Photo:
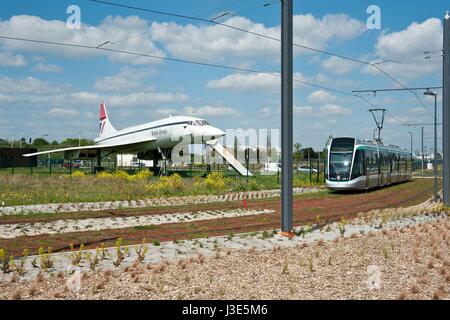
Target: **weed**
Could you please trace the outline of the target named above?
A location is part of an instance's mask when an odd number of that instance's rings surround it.
[[[97,248],[94,255],[93,256],[90,252],[86,252],[85,256],[85,260],[88,262],[90,270],[94,272],[99,263],[100,251],[101,250]]]
[[[151,243],[155,246],[160,246],[160,242],[157,240],[155,240]]]
[[[135,251],[137,256],[137,260],[141,263],[145,260],[145,257],[148,251],[148,247],[149,246],[145,245],[145,239],[142,240],[142,245],[138,247],[135,248]]]
[[[341,237],[344,237],[346,230],[346,220],[343,218],[342,217],[338,223],[338,227]]]
[[[3,273],[7,273],[11,271],[8,257],[6,249],[0,248],[0,267]]]
[[[383,255],[386,260],[389,258],[390,250],[389,252],[389,247],[383,247]]]
[[[79,265],[83,259],[83,256],[84,244],[82,244],[80,245],[79,250],[75,250],[74,246],[71,242],[70,247],[70,252],[69,257],[68,255],[70,261],[73,266],[79,266]]]
[[[285,258],[283,263],[282,274],[287,274],[288,272],[288,262],[287,258]]]
[[[103,243],[101,243],[99,250],[100,254],[100,258],[103,260],[105,260],[109,258],[110,256],[109,251],[105,248],[105,244]]]
[[[310,272],[314,272],[315,270],[314,268],[313,257],[309,257],[308,260],[308,267]]]
[[[51,247],[48,247],[46,252],[45,248],[41,247],[38,250],[39,265],[40,269],[46,271],[51,268],[53,267],[53,260],[51,259],[52,249]]]
[[[26,272],[26,269],[25,264],[26,260],[29,255],[29,250],[25,248],[23,251],[22,256],[20,259],[18,264],[17,264],[14,262],[13,261],[14,266],[13,268],[17,273],[19,276],[23,276]],[[11,267],[13,266],[10,261],[10,265]]]
[[[125,250],[122,250],[122,238],[118,238],[116,241],[115,247],[116,253],[116,259],[113,263],[115,267],[119,267],[125,258],[126,252],[125,254]]]

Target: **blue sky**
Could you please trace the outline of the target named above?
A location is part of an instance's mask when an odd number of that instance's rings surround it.
[[[51,140],[82,136],[96,138],[99,102],[105,99],[112,123],[119,128],[154,120],[170,115],[187,114],[204,118],[220,128],[278,128],[280,120],[279,78],[266,75],[196,66],[181,63],[107,54],[81,49],[72,49],[0,40],[0,138],[39,137],[48,134]],[[106,47],[117,49],[273,72],[279,71],[279,43],[210,24],[108,6],[87,1],[43,1],[19,0],[0,2],[0,35],[92,45],[97,45],[106,41],[121,42]],[[447,8],[443,1],[314,1],[294,0],[294,42],[373,62],[388,59],[395,61],[380,66],[407,86],[441,85],[441,59],[436,51],[442,48],[441,20]],[[323,147],[328,136],[348,135],[371,139],[374,124],[366,104],[362,100],[308,86],[295,86],[294,140],[304,146]],[[234,14],[219,21],[279,38],[280,5],[276,3],[268,7],[253,9],[271,0],[169,1],[133,1],[126,4],[152,9],[209,18],[227,10]],[[315,84],[348,92],[357,89],[398,87],[394,83],[373,68],[320,54],[297,50],[295,56],[295,77]],[[387,108],[392,116],[387,116],[384,134],[385,143],[409,146],[408,128],[400,124],[411,122],[431,122],[432,118],[409,92],[366,96],[378,106]],[[67,7],[73,4],[81,7],[81,30],[71,30],[66,27]],[[381,30],[367,30],[367,7],[373,4],[381,8]],[[420,128],[413,128],[415,135],[414,144],[418,148]],[[431,99],[422,98],[429,109],[433,107]],[[426,138],[432,137],[432,127],[426,127]],[[424,59],[423,51],[432,51],[430,59]],[[426,144],[431,146],[433,140],[425,139]]]

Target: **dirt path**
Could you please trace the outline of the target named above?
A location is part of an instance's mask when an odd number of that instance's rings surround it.
[[[83,243],[88,248],[94,248],[103,243],[107,246],[113,246],[116,239],[120,237],[128,244],[140,243],[142,239],[162,241],[177,240],[236,233],[258,231],[279,228],[280,220],[280,199],[262,200],[248,201],[248,208],[253,209],[273,209],[275,213],[256,216],[239,217],[187,223],[167,224],[156,226],[147,226],[109,230],[48,235],[28,237],[21,237],[9,240],[0,240],[0,248],[5,248],[12,254],[19,255],[25,247],[32,252],[36,252],[40,246],[51,246],[55,251],[67,251],[70,243],[79,244]],[[432,188],[432,179],[421,179],[387,188],[373,191],[367,193],[345,194],[324,193],[295,198],[294,207],[294,226],[316,223],[319,219],[320,223],[328,223],[344,218],[350,221],[360,212],[389,207],[409,206],[423,202],[431,196]],[[242,201],[194,206],[182,206],[174,208],[159,208],[139,211],[117,212],[122,216],[160,214],[186,210],[197,211],[206,207],[211,210],[229,208],[242,208]],[[96,212],[89,217],[109,216],[116,212]],[[49,217],[35,217],[36,221],[49,221]],[[14,222],[25,222],[22,216]],[[6,223],[14,223],[8,218]],[[50,219],[56,219],[52,215]],[[59,219],[63,218],[58,214]],[[34,219],[30,217],[26,219]]]

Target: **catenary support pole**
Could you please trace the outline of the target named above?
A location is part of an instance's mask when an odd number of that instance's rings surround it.
[[[293,154],[293,61],[293,0],[282,0],[282,18],[281,29],[282,33],[281,40],[281,72],[282,76],[281,87],[281,151],[282,154],[281,159],[282,164],[281,173],[282,177],[281,192],[282,226],[281,230],[283,235],[292,236],[293,226]]]
[[[421,158],[422,174],[424,171],[424,126],[422,126],[421,129]]]
[[[450,15],[448,11],[447,12],[444,19],[443,46],[444,50],[443,67],[443,201],[446,206],[450,206],[450,162],[449,164],[450,156]]]
[[[434,178],[434,202],[438,202],[438,178],[437,157],[437,94],[435,94],[434,97],[435,102],[434,105],[434,160],[433,164]]]

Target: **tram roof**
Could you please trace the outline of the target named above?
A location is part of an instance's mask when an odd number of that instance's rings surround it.
[[[410,153],[409,149],[398,147],[400,146],[392,145],[385,145],[382,143],[378,143],[372,140],[354,138],[350,137],[337,137],[332,140],[342,138],[350,139],[354,139],[355,141],[355,146],[371,147],[376,148],[393,151],[400,152],[405,152]]]

